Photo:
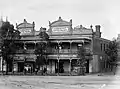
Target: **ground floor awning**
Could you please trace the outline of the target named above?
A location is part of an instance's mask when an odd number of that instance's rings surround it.
[[[48,55],[48,59],[77,59],[77,55],[71,55],[63,54],[65,55],[61,54],[63,55]]]
[[[77,56],[77,54],[69,55],[64,55],[66,54],[62,55],[48,55],[48,59],[56,59],[54,60],[58,59],[62,60],[73,59],[79,59]],[[91,60],[92,58],[92,56],[86,56],[84,57],[88,60]]]

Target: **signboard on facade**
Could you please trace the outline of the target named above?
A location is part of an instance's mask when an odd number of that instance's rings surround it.
[[[54,27],[53,29],[52,27],[52,32],[68,32],[68,27]]]
[[[37,59],[33,58],[26,58],[26,61],[35,61]]]
[[[59,56],[59,59],[69,58],[67,59],[71,58],[75,58],[76,60],[77,56],[78,55],[48,55],[48,58],[51,59],[57,59]]]
[[[77,57],[77,55],[60,55],[60,57]]]
[[[20,30],[19,28],[20,34],[21,35],[28,35],[32,33],[30,32],[32,32],[30,28],[21,28]]]
[[[16,56],[15,55],[14,60],[20,61],[24,61],[25,58],[21,56]]]

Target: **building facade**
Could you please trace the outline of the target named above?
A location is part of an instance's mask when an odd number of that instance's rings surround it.
[[[86,59],[87,57],[86,66],[86,73],[99,72],[100,70],[101,69],[106,68],[105,61],[106,57],[105,53],[105,49],[106,49],[110,41],[106,39],[102,38],[101,39],[100,25],[96,25],[96,31],[94,32],[91,25],[90,28],[86,28],[81,25],[76,27],[72,28],[72,20],[71,20],[68,22],[61,19],[61,17],[60,16],[58,20],[53,22],[49,22],[49,26],[48,33],[50,37],[50,41],[52,45],[51,46],[51,51],[49,52],[52,52],[51,55],[48,55],[48,59],[53,62],[48,66],[52,66],[51,68],[53,73],[56,73],[56,69],[58,69],[58,67],[61,67],[62,70],[64,70],[64,72],[70,72],[74,71],[74,70],[76,66],[74,65],[78,58],[78,54],[79,46],[83,45],[86,51]],[[58,72],[62,72],[61,70]],[[59,63],[59,66],[55,66],[58,65]],[[102,68],[101,66],[102,64]]]
[[[36,44],[37,46],[40,41],[41,43],[41,39],[38,34],[40,33],[40,31],[45,31],[47,32],[49,36],[49,40],[50,44],[48,48],[47,46],[47,56],[46,58],[48,62],[47,63],[47,72],[50,73],[70,73],[74,72],[77,66],[75,65],[77,61],[77,59],[79,59],[78,55],[78,51],[80,46],[84,46],[84,47],[86,51],[86,56],[85,58],[87,59],[85,63],[86,67],[85,68],[86,73],[88,73],[99,72],[101,68],[104,69],[102,68],[106,68],[105,61],[106,57],[105,53],[105,49],[106,49],[110,41],[106,39],[102,38],[101,39],[100,25],[96,25],[96,30],[94,31],[91,25],[90,28],[86,28],[81,25],[73,28],[72,25],[72,20],[68,21],[63,20],[60,16],[59,19],[57,21],[51,22],[49,20],[49,29],[47,30],[43,28],[41,28],[39,32],[35,30],[35,23],[29,23],[24,19],[23,23],[17,24],[16,25],[17,31],[18,29],[21,33],[21,38],[20,40],[16,40],[16,43],[15,43],[18,47],[13,59],[13,70],[17,72],[23,72],[25,66],[29,67],[33,73],[35,70],[35,62],[37,57],[34,52],[35,50]],[[8,69],[11,70],[12,68]]]

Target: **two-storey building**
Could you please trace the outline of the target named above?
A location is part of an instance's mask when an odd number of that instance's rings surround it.
[[[102,68],[106,68],[105,62],[106,56],[104,52],[107,47],[109,43],[109,40],[102,38],[101,39],[100,25],[96,25],[95,28],[96,26],[95,32],[92,27],[91,25],[90,28],[85,28],[84,26],[80,25],[76,27],[73,28],[72,24],[72,20],[68,21],[63,20],[60,16],[59,19],[57,21],[49,22],[49,28],[47,31],[45,28],[41,28],[39,32],[35,30],[35,23],[28,23],[24,18],[24,22],[19,24],[16,24],[16,28],[21,32],[21,38],[20,40],[16,40],[16,43],[15,43],[18,47],[13,59],[13,66],[14,71],[21,72],[23,72],[25,66],[29,67],[32,72],[34,72],[35,68],[35,62],[37,57],[34,52],[35,50],[36,44],[37,46],[40,41],[41,43],[41,38],[37,35],[41,32],[40,31],[45,31],[48,33],[49,37],[49,47],[47,47],[47,58],[48,62],[47,67],[47,72],[50,73],[69,73],[73,72],[76,68],[76,63],[79,58],[78,55],[78,51],[80,46],[84,46],[84,47],[86,51],[86,66],[85,68],[87,73],[99,72],[101,68],[101,64],[102,64]]]
[[[52,73],[56,73],[59,68],[59,72],[63,73],[64,72],[70,72],[74,71],[75,67],[76,67],[75,64],[79,58],[78,55],[79,46],[83,45],[86,51],[86,60],[87,58],[86,65],[86,71],[87,73],[92,72],[99,72],[101,68],[101,63],[103,68],[105,68],[106,67],[105,62],[106,55],[105,54],[105,50],[107,47],[109,43],[109,40],[102,38],[101,39],[100,25],[96,25],[96,31],[94,32],[91,25],[90,28],[86,28],[81,25],[73,28],[72,25],[72,20],[71,20],[68,22],[61,19],[61,17],[60,16],[58,20],[53,22],[49,22],[49,26],[48,33],[50,37],[50,39],[49,39],[51,43],[50,52],[52,54],[48,55],[48,59],[51,61],[49,65],[49,68]]]

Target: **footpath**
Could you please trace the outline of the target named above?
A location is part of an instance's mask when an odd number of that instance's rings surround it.
[[[118,75],[113,73],[114,72],[105,72],[103,73],[91,73],[84,75],[87,76],[113,76]]]
[[[119,75],[117,73],[115,74],[112,72],[105,72],[101,73],[85,73],[85,75],[80,74],[82,75],[80,75],[72,73],[73,74],[66,73],[62,73],[56,74],[58,73],[54,74],[46,74],[40,75],[42,74],[37,74],[37,75],[34,73],[30,74],[32,73],[23,74],[25,73],[17,73],[11,74],[13,73],[8,73],[7,77],[8,76],[112,76]],[[0,71],[0,76],[4,76],[5,75],[6,76],[5,72],[3,75]],[[120,73],[119,74],[120,76]]]

